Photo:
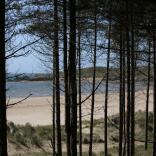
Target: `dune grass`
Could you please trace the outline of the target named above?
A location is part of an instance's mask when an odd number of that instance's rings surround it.
[[[46,147],[45,148],[45,143],[47,143],[50,145],[52,137],[52,126],[48,125],[49,126],[37,126],[35,127],[31,126],[28,122],[27,124],[23,126],[19,125],[15,125],[15,124],[11,122],[9,123],[8,124],[8,137],[9,143],[15,145],[16,149],[20,149],[22,151],[22,148],[30,149],[25,154],[25,155],[22,153],[22,156],[29,155],[30,156],[45,156],[52,155],[50,154],[52,150],[50,146]],[[148,156],[152,154],[152,145],[149,144],[149,147],[147,151],[144,150],[144,142],[143,144],[145,133],[145,112],[140,111],[135,114],[136,133],[135,137],[136,141],[136,156]],[[119,118],[118,114],[113,116],[109,117],[108,128],[108,137],[110,156],[116,156],[118,152],[118,136],[119,132],[118,128],[119,122]],[[96,119],[98,120],[94,120],[94,127],[93,144],[104,144],[103,133],[103,119]],[[87,146],[89,143],[89,121],[83,121],[83,135],[82,139],[83,145]],[[149,128],[148,126],[149,134],[149,140],[152,140],[153,134],[153,114],[149,112]],[[66,140],[65,128],[62,125],[62,144],[65,144]],[[100,156],[104,155],[102,150],[98,153],[95,151],[94,155]],[[82,155],[86,156],[89,154],[86,152]],[[40,149],[36,151],[31,150],[32,148],[36,149]],[[64,156],[66,156],[66,153],[64,153]],[[78,134],[79,136],[79,132],[78,130]],[[15,155],[18,156],[18,154]]]

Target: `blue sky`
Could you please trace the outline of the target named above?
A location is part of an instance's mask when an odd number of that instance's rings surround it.
[[[15,58],[12,58],[7,61],[7,72],[12,73],[45,73],[45,70],[41,65],[40,61],[31,53],[30,54],[24,57],[23,56]],[[12,39],[14,42],[13,46],[14,45],[18,47],[17,49],[23,46],[29,44],[27,43],[35,42],[33,41],[37,40],[29,35],[19,35],[19,36]],[[32,51],[31,46],[29,47],[27,47],[26,50],[31,51]],[[32,46],[36,46],[35,44]]]
[[[7,63],[7,72],[12,73],[47,73],[47,70],[49,69],[45,69],[38,58],[34,56],[35,55],[39,56],[35,52],[34,55],[32,53],[25,57],[21,57],[9,59],[9,61]],[[33,43],[34,39],[33,37],[32,39],[30,35],[25,35],[23,36],[19,36],[19,38],[14,42],[17,42],[17,46],[19,44],[23,44],[23,45],[28,42],[32,41]],[[83,57],[82,62],[83,67],[88,67],[92,66],[92,62],[90,62],[89,56],[88,52],[83,51],[83,55],[85,55],[81,57]],[[99,56],[97,62],[97,66],[105,65],[106,61],[106,56],[105,54],[101,56]],[[36,44],[32,46],[34,47],[37,48],[41,48]],[[101,40],[98,40],[98,43],[101,43]],[[32,50],[30,45],[30,48],[33,52],[33,48]],[[85,59],[86,60],[83,59],[87,57],[87,60]],[[91,51],[92,51],[92,49],[88,49]],[[61,64],[61,66],[60,69],[62,66]],[[90,51],[89,53],[91,53]],[[62,62],[61,60],[60,62]],[[28,49],[29,51],[29,48]]]
[[[10,59],[7,63],[7,72],[12,73],[47,73],[47,71],[38,58],[31,54],[30,55],[26,57],[22,57],[14,58]],[[85,61],[82,63],[83,67],[88,67],[92,66],[92,63],[89,63]],[[100,59],[102,60],[98,59],[97,66],[101,66],[101,64],[105,62],[103,57]]]
[[[11,59],[8,61],[7,69],[9,73],[45,73],[45,70],[41,65],[39,61],[36,57],[31,54],[30,55],[26,57],[22,57]]]

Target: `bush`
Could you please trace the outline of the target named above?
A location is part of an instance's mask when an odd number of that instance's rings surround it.
[[[104,156],[104,152],[100,152],[101,153],[97,155],[101,156]],[[106,156],[112,156],[112,154],[108,153],[108,155]]]
[[[23,134],[24,136],[29,138],[35,133],[35,129],[28,123],[24,126],[26,127],[23,127]]]
[[[42,126],[38,126],[34,129],[36,129],[36,132],[39,137],[44,140],[50,140],[52,136],[52,127],[50,126],[40,127]]]
[[[8,124],[7,131],[8,129],[8,134],[11,133],[9,134],[14,135],[17,130],[17,129],[14,123],[13,122],[9,122]]]
[[[113,142],[119,142],[119,138],[116,136],[112,136],[111,139]]]
[[[85,144],[89,144],[89,138],[88,137],[84,137],[83,142]]]
[[[119,125],[119,120],[120,122],[119,116],[115,116],[112,118],[112,122],[116,125]]]
[[[20,133],[16,133],[15,136],[15,138],[16,142],[22,144],[24,146],[28,147],[27,143],[27,139],[21,134]]]
[[[102,140],[101,138],[98,134],[94,134],[93,137],[93,141],[94,143],[98,143],[103,142],[103,138]]]
[[[82,156],[88,156],[88,152],[84,152],[83,154],[82,152]],[[96,155],[93,151],[92,156],[96,156]]]
[[[34,135],[35,136],[32,136],[31,140],[31,144],[37,146],[37,147],[41,147],[42,145],[42,141],[38,136]]]
[[[93,137],[93,143],[103,143],[104,142],[102,138],[97,134],[94,134]],[[88,134],[83,134],[83,137],[82,142],[85,144],[89,144],[90,140],[90,135]]]

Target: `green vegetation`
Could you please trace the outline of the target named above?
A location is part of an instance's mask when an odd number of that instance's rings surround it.
[[[136,148],[136,152],[135,156],[151,156],[152,154],[152,146],[149,146],[149,148],[146,152],[144,149],[144,146],[141,146],[137,145]],[[17,154],[12,156],[29,156],[27,155],[32,156],[50,156],[51,154],[52,153],[42,152],[27,152],[27,153],[20,155],[22,154]],[[118,152],[118,149],[115,147],[111,148],[109,148],[108,151],[110,151],[108,155],[109,156],[116,156]],[[93,156],[104,156],[104,152],[102,151],[103,152],[95,153],[94,151]],[[83,152],[83,156],[88,156],[88,152]],[[67,156],[67,155],[64,151],[63,156]]]
[[[47,81],[52,80],[52,75],[50,74],[44,74],[41,73],[37,74],[28,74],[24,75],[26,74],[16,77],[15,75],[14,79],[8,79],[8,81]],[[140,69],[136,71],[136,80],[138,81],[142,81],[147,80],[147,69],[148,71],[147,67],[143,67],[145,68],[138,68]],[[82,68],[81,70],[82,78],[91,78],[93,73],[93,67],[89,67],[87,68]],[[119,68],[110,68],[110,76],[111,74],[110,79],[111,81],[115,80],[119,80]],[[102,78],[104,77],[105,79],[106,71],[106,67],[96,67],[96,78]],[[60,79],[63,79],[64,78],[64,74],[61,70],[60,72]],[[153,78],[153,74],[151,74],[151,82]],[[78,70],[77,72],[77,77],[78,75]]]
[[[34,127],[29,124],[27,124],[24,126],[19,125],[15,125],[15,124],[11,122],[9,123],[8,124],[8,137],[9,143],[14,145],[18,149],[22,149],[23,147],[29,149],[34,148],[40,150],[35,152],[27,151],[26,155],[22,154],[22,156],[28,155],[31,156],[49,156],[51,151],[51,147],[49,146],[51,141],[52,135],[52,126],[38,126]],[[151,143],[150,145],[149,143],[149,148],[146,152],[144,149],[144,145],[145,127],[145,112],[140,111],[135,114],[136,120],[136,139],[136,156],[147,156],[151,155],[152,151]],[[118,132],[119,118],[118,114],[113,116],[109,117],[108,128],[108,134],[110,153],[111,151],[110,156],[115,156],[118,151]],[[103,136],[103,119],[97,119],[95,120],[94,121],[94,128],[93,143],[96,144],[102,144],[104,143]],[[89,121],[83,121],[83,139],[82,141],[84,146],[89,144]],[[153,119],[153,113],[149,113],[149,140],[152,140],[153,134],[153,125],[152,127]],[[65,130],[64,126],[62,126],[62,143],[65,144],[66,139]],[[94,155],[100,156],[103,155],[103,152],[98,153],[95,151]],[[48,151],[46,146],[44,145],[48,143]],[[83,154],[84,156],[88,154],[87,152]],[[66,155],[64,152],[64,156]],[[15,155],[18,156],[18,154]]]

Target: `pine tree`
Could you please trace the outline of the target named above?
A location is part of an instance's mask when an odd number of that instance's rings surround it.
[[[104,147],[104,151],[105,155],[108,155],[108,138],[107,134],[108,136],[107,132],[108,130],[107,126],[108,122],[107,124],[108,111],[107,113],[108,109],[108,90],[109,76],[110,60],[111,44],[111,37],[112,23],[112,19],[111,15],[112,17],[111,12],[112,6],[110,6],[109,13],[109,22],[108,37],[108,47],[107,58],[107,62],[106,77],[106,83],[105,96],[104,111],[104,142],[105,140]]]
[[[67,4],[66,0],[63,0],[63,43],[64,59],[64,77],[65,93],[65,123],[67,138],[67,155],[69,156],[71,155],[70,146],[70,107],[69,94],[68,75],[68,61],[67,57],[68,59],[67,46],[67,12],[66,14],[67,10]]]
[[[62,156],[62,152],[61,135],[61,127],[60,123],[61,125],[60,116],[60,91],[59,74],[59,50],[58,33],[58,4],[57,0],[54,0],[54,23],[55,21],[54,25],[55,29],[54,30],[54,53],[53,58],[54,56],[55,72],[55,77],[56,75],[55,79],[56,93],[55,95],[56,99],[56,119],[57,135],[57,154],[60,156]]]
[[[92,152],[93,136],[93,129],[94,115],[95,99],[95,94],[94,89],[95,91],[95,86],[96,70],[96,59],[97,55],[96,57],[97,53],[96,55],[97,51],[97,15],[96,11],[97,7],[96,6],[96,1],[95,3],[94,18],[94,45],[93,60],[93,74],[92,89],[92,94],[91,105],[91,109],[90,124],[90,137],[89,152],[89,156],[92,156],[93,152]]]
[[[123,34],[122,25],[121,12],[120,14],[120,97],[119,104],[120,102],[119,109],[120,120],[119,131],[119,156],[122,156],[123,139],[123,126],[124,110],[124,102],[123,97],[124,97],[123,82],[124,84],[123,79],[123,67],[124,69],[123,64]],[[121,3],[120,5],[120,10],[121,8]]]
[[[131,85],[130,81],[131,82],[130,76],[131,78],[131,63],[130,58],[131,60],[130,55],[130,42],[129,31],[130,33],[129,28],[129,5],[128,0],[126,0],[126,24],[127,22],[126,27],[126,43],[127,49],[126,47],[127,51],[127,140],[126,138],[127,142],[127,156],[131,156],[130,143],[130,122],[131,108],[130,103],[131,105],[131,95],[130,97],[131,93],[130,95],[131,91],[130,93],[131,89],[130,87]]]
[[[70,31],[69,48],[69,96],[70,98],[71,114],[70,118],[71,116],[71,156],[77,156],[77,92],[76,75],[76,7],[75,9],[76,1],[74,0],[69,0],[69,4],[70,18]]]
[[[135,48],[134,41],[134,27],[133,23],[134,23],[133,7],[133,3],[131,3],[131,154],[132,156],[135,155],[135,51],[134,46]]]
[[[154,30],[153,41],[153,46],[154,58],[153,63],[154,61],[154,108],[153,106],[154,110],[154,126],[153,133],[154,131],[153,142],[153,156],[155,156],[156,154],[156,30]]]
[[[149,61],[148,64],[148,72],[147,87],[146,102],[146,113],[145,128],[145,150],[147,150],[148,146],[148,121],[149,123],[148,119],[149,107],[149,93],[150,85],[150,81],[151,77],[150,79],[151,75],[151,42],[149,39],[149,48],[148,61]]]
[[[5,61],[6,61],[5,58],[5,1],[3,0],[1,3],[1,9],[0,20],[1,18],[0,31],[1,36],[0,39],[0,48],[1,46],[0,55],[0,155],[3,156],[7,156],[7,128],[6,111],[6,80]]]
[[[77,26],[78,24],[78,69],[79,73],[78,71],[79,76],[78,80],[79,96],[79,103],[78,101],[79,105],[79,156],[82,156],[82,108],[81,99],[82,99],[81,95],[82,97],[81,93],[82,95],[81,88],[81,33],[80,26],[80,22],[79,20]],[[80,15],[80,11],[78,14]]]

